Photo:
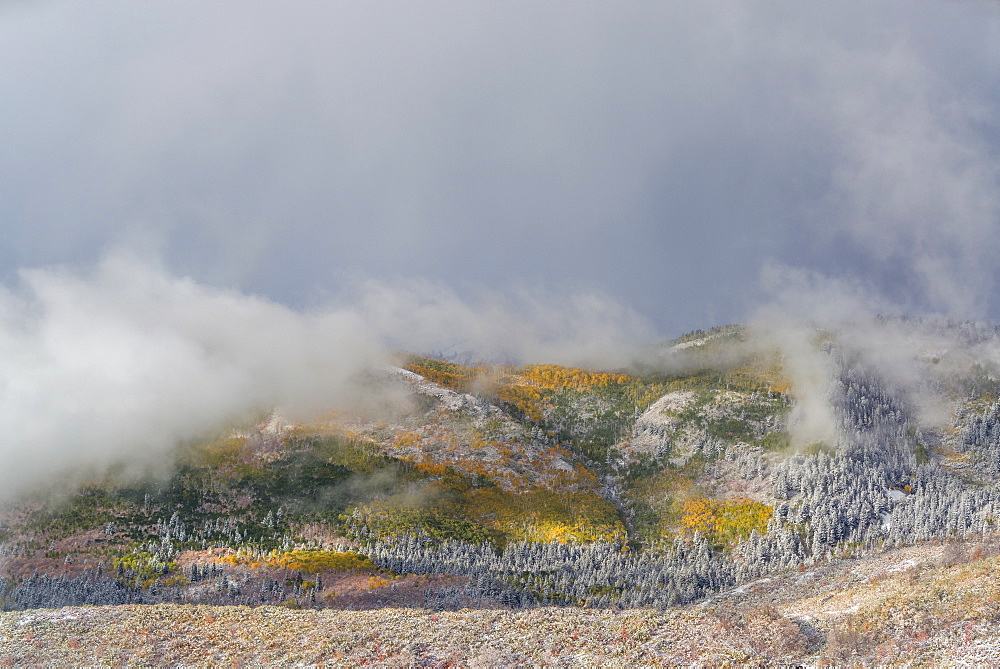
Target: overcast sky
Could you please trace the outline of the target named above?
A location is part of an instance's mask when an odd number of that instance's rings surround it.
[[[786,284],[845,282],[905,312],[931,312],[1000,320],[997,280],[1000,198],[1000,5],[990,2],[398,2],[56,2],[17,0],[0,6],[0,279],[15,287],[21,269],[52,266],[92,267],[116,249],[159,260],[169,273],[208,286],[242,291],[300,310],[337,298],[365,280],[405,285],[416,279],[465,295],[541,292],[550,296],[599,294],[639,313],[663,337],[744,319]]]

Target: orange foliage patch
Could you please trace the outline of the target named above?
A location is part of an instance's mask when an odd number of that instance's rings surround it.
[[[760,533],[765,532],[774,507],[746,498],[726,501],[699,497],[683,501],[682,527],[689,532],[698,532],[714,543],[728,545],[734,544],[747,537],[755,530]]]
[[[427,358],[416,358],[406,364],[405,368],[433,382],[451,389],[469,393],[478,378],[485,376],[489,373],[490,369],[487,365],[464,366],[444,361]]]
[[[415,465],[416,469],[422,473],[430,477],[443,477],[451,472],[451,468],[449,466],[428,461],[416,462]]]
[[[498,399],[522,412],[529,420],[538,421],[543,418],[543,395],[536,387],[524,385],[517,385],[508,383],[501,386],[498,390]]]
[[[418,433],[405,431],[402,431],[395,435],[394,443],[393,445],[397,448],[405,448],[418,447],[421,441],[421,437]]]
[[[621,385],[633,381],[632,377],[622,374],[597,372],[576,368],[569,368],[551,364],[543,365],[529,365],[523,368],[519,375],[522,380],[527,383],[543,389],[558,391],[569,389],[574,390],[588,390],[595,387],[602,387],[612,385]]]

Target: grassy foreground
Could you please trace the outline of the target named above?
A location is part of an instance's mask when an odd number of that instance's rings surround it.
[[[0,664],[17,666],[53,663],[71,665],[256,665],[293,664],[418,666],[658,666],[684,664],[896,664],[937,666],[959,662],[997,666],[1000,652],[1000,556],[984,545],[938,543],[909,548],[870,558],[841,560],[807,572],[793,572],[749,584],[697,605],[666,610],[591,610],[549,607],[524,610],[469,610],[438,612],[422,609],[388,608],[367,611],[297,610],[282,607],[202,606],[165,604],[67,608],[0,613]]]

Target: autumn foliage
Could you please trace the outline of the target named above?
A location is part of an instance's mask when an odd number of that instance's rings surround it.
[[[710,542],[720,545],[731,545],[748,536],[755,530],[759,533],[766,532],[767,524],[774,508],[747,498],[733,500],[716,500],[703,497],[697,497],[683,502],[683,512],[681,524],[685,532],[697,532],[706,537]]]
[[[445,361],[414,356],[405,364],[405,368],[435,383],[457,391],[483,393],[494,397],[500,402],[510,407],[527,419],[536,422],[542,420],[546,411],[552,408],[549,399],[553,393],[566,391],[585,392],[600,388],[636,384],[638,380],[626,374],[601,372],[550,364],[527,365],[522,367],[479,364],[465,366]],[[658,387],[650,397],[640,400],[647,403],[662,394],[662,390]]]
[[[596,372],[583,369],[563,367],[558,365],[547,364],[545,365],[529,365],[524,367],[518,376],[523,383],[544,389],[558,391],[567,390],[589,390],[596,387],[603,387],[611,385],[624,385],[634,380],[626,374]]]
[[[317,573],[329,571],[349,571],[378,570],[367,556],[351,551],[301,550],[290,551],[273,551],[262,559],[248,552],[242,551],[222,557],[218,561],[235,566],[247,566],[252,569],[261,568],[284,569],[309,573]]]
[[[351,551],[342,552],[319,550],[293,550],[288,552],[272,553],[267,560],[269,566],[311,573],[317,573],[327,571],[345,571],[376,570],[377,568],[367,556]]]
[[[493,367],[479,363],[470,367],[437,359],[421,357],[411,357],[404,366],[406,369],[422,376],[428,380],[448,388],[462,392],[470,392],[481,379],[490,375]]]

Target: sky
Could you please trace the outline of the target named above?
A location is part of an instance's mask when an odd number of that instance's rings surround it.
[[[1000,301],[994,297],[1000,202],[1000,8],[988,2],[708,2],[284,2],[20,2],[0,4],[0,232],[0,279],[16,288],[22,269],[58,266],[85,272],[121,249],[150,258],[170,274],[303,309],[341,299],[366,282],[429,282],[465,300],[483,294],[598,295],[636,312],[662,337],[745,319],[774,290],[784,269],[856,283],[900,310],[1000,320]]]
[[[349,395],[357,377],[385,362],[385,349],[614,367],[641,349],[692,330],[736,322],[769,320],[807,342],[811,330],[792,323],[838,320],[875,312],[999,321],[1000,181],[1000,4],[979,1],[903,2],[402,2],[132,2],[13,0],[0,4],[0,440],[0,489],[43,477],[54,462],[93,467],[167,452],[177,441],[199,437],[242,411],[331,402]]]

